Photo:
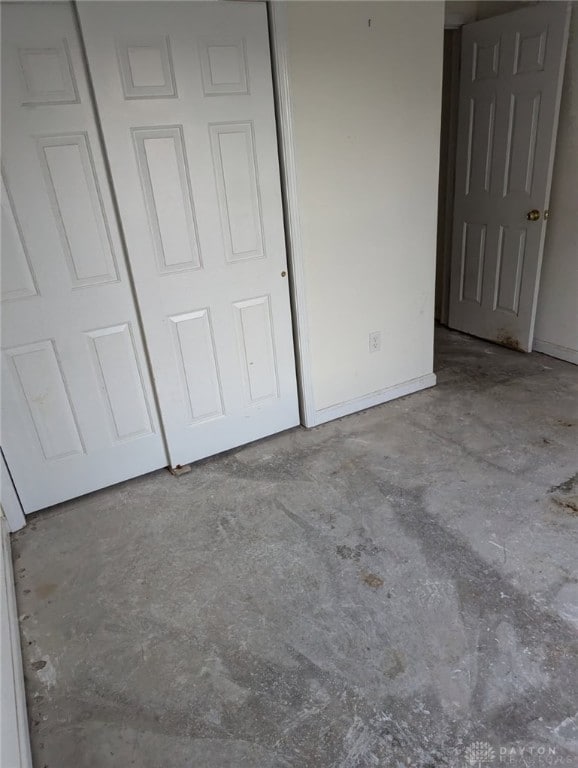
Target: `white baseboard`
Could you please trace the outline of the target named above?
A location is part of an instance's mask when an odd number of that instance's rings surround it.
[[[533,342],[533,351],[539,352],[547,355],[553,357],[578,365],[578,350],[573,349],[537,339],[535,338]]]
[[[436,375],[432,373],[393,386],[376,391],[367,395],[324,408],[316,411],[315,425],[317,425],[361,411],[436,385]]]
[[[10,541],[6,520],[0,518],[0,644],[2,651],[0,658],[0,709],[2,713],[0,720],[0,766],[8,768],[32,768],[32,764],[27,715],[17,610],[15,594]]]

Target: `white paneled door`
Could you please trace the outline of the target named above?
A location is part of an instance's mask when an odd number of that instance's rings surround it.
[[[2,4],[2,420],[1,444],[26,513],[167,465],[166,457],[115,214],[108,186],[72,8],[66,3]]]
[[[172,464],[187,463],[299,424],[297,397],[266,11],[265,3],[175,2],[78,3],[78,11],[106,147],[123,225]]]
[[[465,26],[462,32],[462,55],[449,326],[520,350],[531,351],[536,307],[549,198],[570,12],[569,4],[561,2],[543,3]]]

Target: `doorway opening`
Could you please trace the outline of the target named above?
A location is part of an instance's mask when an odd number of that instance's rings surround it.
[[[438,191],[438,218],[434,317],[436,322],[444,326],[449,326],[450,273],[455,177],[456,151],[458,120],[460,61],[460,45],[461,39],[460,30],[445,28],[444,33],[441,124],[440,141],[440,167]]]
[[[448,13],[444,44],[435,307],[435,322],[518,351],[532,352],[539,299],[544,303],[549,297],[540,297],[540,281],[546,238],[571,8],[569,4],[514,3],[472,4],[470,18],[455,19]]]

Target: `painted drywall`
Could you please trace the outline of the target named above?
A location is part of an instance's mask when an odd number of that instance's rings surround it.
[[[550,205],[550,214],[546,237],[535,331],[535,348],[578,364],[578,122],[578,3],[573,3],[568,50],[562,96]]]
[[[475,3],[476,7],[476,20],[481,20],[520,9],[527,6],[536,4],[539,0],[480,0]]]
[[[445,9],[444,18],[446,27],[451,28],[475,21],[477,17],[477,7],[479,3],[475,0],[447,0],[445,3]]]
[[[445,3],[445,19],[446,25],[452,27],[456,21],[461,24],[465,24],[495,16],[515,10],[525,6],[535,4],[536,0],[447,0]]]
[[[292,105],[296,169],[304,267],[314,399],[317,411],[360,401],[374,404],[385,390],[433,374],[433,318],[444,8],[439,2],[364,3],[301,2],[287,4],[287,53]],[[369,334],[377,330],[381,335],[381,350],[369,351]]]

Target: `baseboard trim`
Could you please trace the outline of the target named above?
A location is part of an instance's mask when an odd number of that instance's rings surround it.
[[[32,764],[27,715],[17,610],[15,594],[10,539],[5,519],[0,519],[0,626],[2,654],[0,659],[2,684],[0,693],[2,717],[0,724],[0,764],[12,768],[32,768]]]
[[[533,344],[533,351],[537,352],[578,365],[578,350],[576,350],[559,345],[537,339],[534,339]]]
[[[436,375],[431,373],[396,385],[373,392],[367,395],[324,408],[316,411],[315,425],[317,425],[358,412],[419,391],[436,385]]]

